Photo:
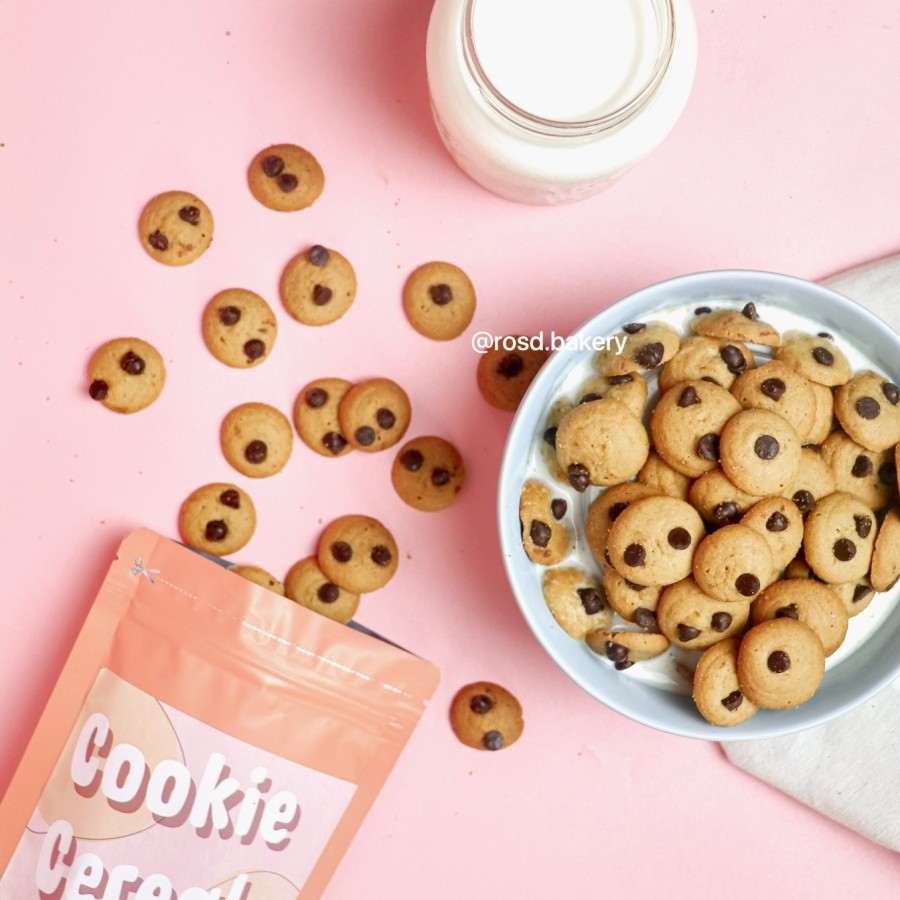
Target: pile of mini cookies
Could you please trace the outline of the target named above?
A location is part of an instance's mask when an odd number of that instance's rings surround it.
[[[541,581],[546,604],[559,626],[621,671],[661,655],[673,646],[697,653],[696,668],[678,667],[692,680],[695,705],[708,722],[726,727],[745,721],[759,709],[792,709],[810,698],[822,682],[826,659],[844,642],[849,620],[900,578],[900,515],[897,474],[900,457],[900,388],[872,370],[854,372],[833,335],[778,331],[761,319],[754,302],[740,308],[696,308],[687,338],[666,322],[633,322],[623,326],[624,350],[604,350],[594,356],[594,373],[573,399],[562,397],[550,408],[539,442],[551,479],[530,478],[523,487],[519,504],[523,546],[530,560],[547,569]],[[576,521],[554,481],[578,493],[600,486],[584,521]],[[602,577],[566,561],[577,542],[586,542],[601,568]],[[659,399],[648,410],[648,381],[658,377]],[[507,359],[491,364],[498,370],[524,368]],[[758,361],[747,344],[758,345]]]

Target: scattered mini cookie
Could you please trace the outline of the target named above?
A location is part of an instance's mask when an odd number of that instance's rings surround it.
[[[510,746],[521,737],[524,727],[521,704],[509,691],[497,684],[483,681],[469,684],[459,689],[452,701],[450,709],[450,721],[453,732],[460,741],[467,746],[481,750],[497,751]]]
[[[805,557],[814,572],[819,578],[828,583],[841,583],[858,580],[866,575],[869,571],[877,529],[877,524],[873,510],[852,495],[844,492],[836,492],[819,500],[805,522],[803,548]]]
[[[465,470],[462,458],[454,446],[443,438],[432,436],[421,436],[406,442],[397,453],[392,466],[391,479],[395,490],[403,501],[414,508],[422,511],[431,512],[442,510],[454,503],[465,483]]]
[[[752,528],[741,524],[723,526],[704,538],[698,546],[694,555],[692,570],[694,578],[703,592],[722,601],[742,602],[753,598],[774,581],[777,575],[768,543],[764,537]]]
[[[663,588],[659,586],[644,586],[627,580],[609,565],[604,571],[602,583],[607,601],[612,610],[627,621],[631,622],[648,631],[658,631],[656,611],[660,595]]]
[[[664,493],[682,500],[687,500],[692,482],[690,477],[677,471],[664,461],[655,450],[651,450],[644,465],[638,473],[637,482],[656,488],[660,493]]]
[[[695,316],[691,323],[691,329],[695,334],[704,336],[776,347],[781,343],[781,338],[777,330],[771,325],[759,319],[755,303],[749,301],[740,309],[721,309]]]
[[[564,416],[574,407],[567,397],[560,397],[552,406],[545,422],[540,448],[543,460],[549,471],[552,478],[562,484],[568,485],[568,477],[558,463],[556,452],[556,439],[559,424]]]
[[[232,572],[256,584],[282,596],[285,596],[285,589],[283,584],[268,571],[258,566],[252,565],[239,565],[231,568]]]
[[[507,346],[513,346],[513,342],[527,342],[528,339],[520,336],[510,336],[500,340],[494,348],[490,349],[479,357],[476,374],[477,385],[483,397],[492,407],[505,411],[515,411],[528,388],[540,368],[549,356],[549,352],[522,347],[521,343],[515,344],[513,350],[503,349]]]
[[[806,440],[815,423],[817,410],[816,399],[810,382],[794,369],[777,360],[771,360],[758,368],[742,373],[731,386],[731,392],[745,408],[765,409],[778,414],[790,422],[800,440]]]
[[[662,393],[679,383],[705,379],[728,390],[740,374],[754,368],[755,362],[753,355],[743,343],[702,336],[692,336],[682,342],[679,350],[665,365],[659,375],[659,388]]]
[[[564,498],[554,495],[548,486],[536,479],[530,479],[524,484],[520,498],[519,514],[523,545],[526,553],[533,562],[546,566],[554,565],[562,560],[571,550],[571,532],[563,520],[567,510],[567,502]]]
[[[607,554],[607,542],[609,531],[613,523],[631,503],[649,496],[658,496],[662,493],[659,489],[636,482],[627,482],[610,487],[598,495],[589,508],[584,528],[587,543],[595,557],[601,564],[608,561]]]
[[[704,593],[692,577],[688,577],[663,589],[657,606],[656,615],[661,632],[674,644],[685,649],[702,649],[742,632],[750,614],[750,601],[734,602],[723,602]]]
[[[775,358],[791,367],[809,380],[830,387],[842,384],[851,378],[851,367],[846,357],[829,337],[815,336],[800,332],[790,332],[784,336],[783,344],[775,351]]]
[[[266,301],[256,293],[243,289],[227,289],[216,294],[209,302],[204,312],[202,325],[204,340],[211,353],[226,365],[237,368],[252,368],[267,359],[274,346],[277,335],[277,321],[274,313]]]
[[[833,394],[831,387],[807,380],[815,397],[816,409],[813,425],[805,440],[809,444],[821,445],[827,438],[834,426]]]
[[[612,611],[606,601],[603,590],[597,579],[580,569],[573,567],[561,567],[547,570],[542,579],[542,590],[545,601],[556,622],[574,639],[581,640],[592,630],[608,628],[612,620]]]
[[[166,370],[162,357],[152,345],[138,338],[118,338],[97,347],[88,364],[88,392],[90,397],[112,411],[125,414],[137,412],[152,404],[160,395],[166,380]]]
[[[576,403],[581,404],[605,398],[617,400],[629,409],[632,414],[639,418],[643,415],[648,393],[647,380],[638,373],[628,373],[623,375],[613,375],[609,376],[595,375],[588,379],[579,389]]]
[[[298,321],[306,325],[321,326],[333,323],[347,312],[355,299],[357,288],[356,274],[350,262],[335,250],[316,244],[298,254],[289,261],[282,274],[279,287],[282,303],[289,314]]]
[[[476,295],[473,285],[464,271],[454,264],[438,261],[427,263],[415,269],[408,278],[403,288],[403,304],[406,315],[413,328],[421,334],[434,340],[446,341],[457,337],[464,332],[473,318],[476,306]]]
[[[321,570],[315,557],[311,556],[296,562],[287,573],[284,583],[285,596],[304,607],[341,623],[348,623],[357,611],[360,601],[360,596],[339,586],[327,578]]]
[[[647,323],[628,323],[617,337],[624,338],[624,345],[621,353],[617,352],[622,343],[613,341],[605,348],[597,352],[594,358],[594,368],[600,375],[609,376],[621,375],[629,373],[651,370],[663,364],[673,357],[680,347],[680,337],[677,331],[666,323],[656,321]]]
[[[293,421],[298,434],[306,445],[320,455],[330,458],[346,455],[352,448],[341,429],[338,414],[339,404],[348,391],[353,387],[352,382],[338,378],[320,378],[310,382],[303,387],[298,394],[293,407]]]
[[[228,483],[211,483],[194,490],[183,503],[179,513],[179,530],[182,540],[191,547],[218,556],[228,555],[244,547],[252,537],[256,526],[256,514],[254,505],[250,497],[236,485]]]
[[[324,187],[324,173],[316,158],[308,151],[294,144],[284,143],[270,146],[258,152],[251,162],[248,171],[248,183],[252,194],[260,203],[272,210],[283,212],[297,211],[309,207],[318,199]]]
[[[213,237],[214,224],[212,215],[205,203],[193,194],[181,191],[171,191],[157,195],[149,201],[142,211],[139,222],[139,233],[144,250],[155,260],[169,266],[181,266],[191,263],[200,257],[209,247]]]
[[[594,652],[612,661],[617,670],[623,670],[631,667],[634,663],[657,657],[669,648],[669,640],[661,633],[624,631],[595,630],[586,635],[585,640],[588,647]]]
[[[793,501],[783,497],[770,497],[761,500],[750,508],[740,520],[740,524],[751,528],[763,536],[770,548],[775,569],[780,571],[789,565],[796,556],[801,546],[804,532],[803,517],[798,507]]]
[[[722,429],[720,443],[721,465],[728,479],[747,493],[762,496],[781,494],[796,480],[800,467],[801,443],[791,424],[778,414],[763,409],[747,409],[733,416]]]
[[[357,594],[372,592],[385,586],[395,573],[399,560],[397,545],[390,531],[376,519],[362,515],[345,515],[331,522],[321,535],[316,556],[319,567],[328,579],[349,592]]]
[[[706,522],[715,527],[739,522],[743,514],[762,499],[758,496],[746,493],[732,484],[723,471],[717,468],[703,474],[692,483],[688,498],[690,502]]]
[[[877,452],[868,450],[858,444],[841,430],[832,432],[821,446],[821,458],[829,467],[832,474],[833,489],[852,494],[874,510],[878,511],[889,505],[897,495],[896,473],[892,449]]]
[[[836,488],[836,480],[832,469],[821,454],[804,446],[800,452],[800,462],[798,472],[792,484],[783,492],[783,496],[790,498],[798,508],[804,517],[810,512],[820,498],[834,492]]]
[[[847,613],[850,618],[854,617],[866,609],[875,596],[875,592],[868,577],[842,584],[829,584],[828,586],[842,602]]]
[[[738,638],[729,638],[713,645],[704,652],[697,664],[693,680],[693,698],[700,713],[710,724],[727,727],[739,724],[752,717],[759,710],[741,691],[737,674]]]
[[[900,577],[900,508],[895,507],[887,514],[882,523],[875,541],[871,564],[871,584],[875,591],[881,592],[890,590]]]
[[[900,440],[900,387],[870,370],[857,373],[837,389],[834,398],[834,412],[845,432],[857,443],[869,450],[879,452],[893,448]]]
[[[236,470],[249,477],[258,478],[271,476],[282,470],[290,458],[293,444],[293,433],[290,422],[280,411],[264,403],[251,402],[239,405],[228,413],[222,423],[220,431],[220,440],[223,453],[228,461]]]
[[[356,449],[371,453],[388,449],[400,441],[408,428],[411,416],[410,401],[405,391],[395,382],[386,378],[373,378],[356,384],[347,391],[340,401],[338,408],[338,417],[341,431],[351,446]]]

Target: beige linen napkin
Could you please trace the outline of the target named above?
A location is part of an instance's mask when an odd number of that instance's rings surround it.
[[[722,744],[725,753],[731,762],[862,835],[900,853],[900,679],[862,705],[828,723],[794,735],[756,741]],[[822,283],[866,306],[896,330],[900,332],[900,254],[844,272]]]

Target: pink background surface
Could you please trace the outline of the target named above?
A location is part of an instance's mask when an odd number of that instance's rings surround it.
[[[398,301],[405,276],[420,262],[444,257],[466,268],[479,292],[475,329],[497,332],[566,331],[630,290],[684,272],[721,267],[761,268],[815,278],[898,249],[900,13],[894,0],[807,3],[696,3],[701,56],[694,91],[682,120],[662,148],[609,192],[577,206],[551,209],[520,207],[484,192],[453,166],[432,128],[423,74],[428,0],[297,0],[34,4],[4,1],[0,6],[0,297],[3,313],[3,598],[0,607],[0,790],[5,788],[120,537],[138,524],[175,536],[180,501],[200,483],[231,479],[250,490],[260,515],[256,536],[235,560],[260,564],[279,575],[313,549],[322,522],[349,511],[378,515],[397,536],[404,559],[390,587],[363,600],[358,619],[440,665],[444,679],[435,700],[325,896],[414,898],[594,896],[613,888],[641,897],[688,879],[693,897],[720,897],[723,875],[736,895],[888,896],[900,873],[899,859],[728,765],[718,747],[654,733],[605,709],[575,687],[540,650],[518,613],[500,564],[494,521],[494,486],[509,416],[486,407],[474,384],[475,356],[465,338],[440,346],[413,332]],[[408,389],[415,410],[409,434],[440,433],[461,447],[471,478],[458,504],[437,516],[412,511],[393,494],[388,477],[392,453],[323,460],[298,442],[288,467],[276,478],[251,482],[231,470],[218,449],[218,424],[232,405],[258,399],[289,411],[299,387],[322,375],[394,377]],[[337,248],[353,262],[361,285],[355,306],[340,323],[315,332],[286,317],[277,299],[278,274],[291,255],[314,241]],[[85,363],[99,342],[130,333],[147,339],[164,353],[170,377],[160,401],[137,416],[115,416],[86,396]],[[253,371],[228,370],[205,351],[199,316],[211,294],[230,286],[248,286],[270,299],[282,326],[273,356]],[[138,245],[135,222],[145,201],[160,190],[195,190],[214,211],[217,232],[211,250],[193,266],[173,270],[154,263]],[[520,696],[528,724],[521,742],[500,754],[476,753],[456,743],[446,722],[447,704],[460,684],[482,678],[497,680]],[[315,207],[292,216],[272,213],[253,201],[245,185],[245,167],[258,148],[290,140],[312,149],[326,170],[327,188]]]

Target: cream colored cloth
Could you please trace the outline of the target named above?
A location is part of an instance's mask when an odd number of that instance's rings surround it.
[[[729,761],[862,835],[900,853],[900,679],[862,705],[828,723],[794,735],[756,741],[722,744]],[[844,272],[822,283],[862,304],[900,332],[900,254]]]

